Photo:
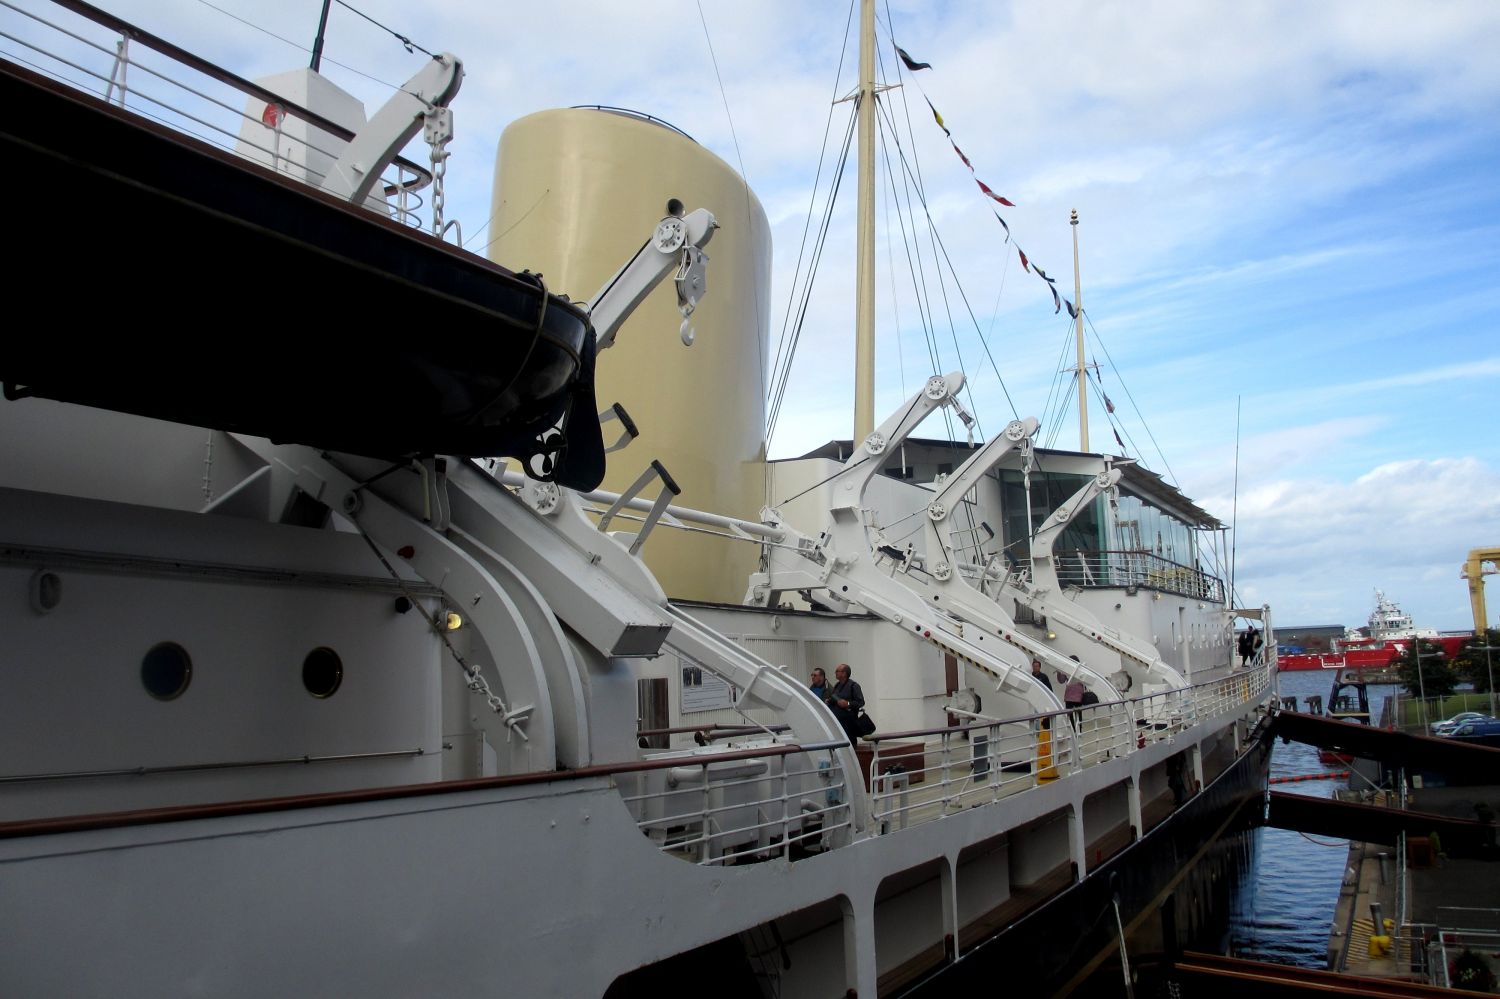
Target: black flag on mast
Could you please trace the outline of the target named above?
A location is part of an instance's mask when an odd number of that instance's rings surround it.
[[[932,68],[930,63],[915,61],[905,50],[896,45],[896,52],[909,71],[915,72],[921,70]]]

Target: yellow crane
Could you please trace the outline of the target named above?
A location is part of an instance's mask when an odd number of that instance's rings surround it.
[[[1470,551],[1460,575],[1468,581],[1476,637],[1483,637],[1488,625],[1484,592],[1484,576],[1500,572],[1500,548],[1477,548]]]

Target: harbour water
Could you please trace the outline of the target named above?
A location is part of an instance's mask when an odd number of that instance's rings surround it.
[[[1348,841],[1262,827],[1253,834],[1250,869],[1235,897],[1230,916],[1230,947],[1235,956],[1308,968],[1324,969],[1334,909],[1347,863]],[[1349,769],[1346,765],[1321,763],[1315,747],[1278,741],[1272,753],[1271,778],[1339,772]],[[1314,695],[1328,701],[1333,678],[1330,670],[1280,674],[1281,696],[1297,698],[1299,708],[1305,708],[1307,696]],[[1274,786],[1279,791],[1329,798],[1349,783],[1345,779],[1305,781]],[[1370,686],[1370,708],[1378,725],[1386,697],[1394,686]]]

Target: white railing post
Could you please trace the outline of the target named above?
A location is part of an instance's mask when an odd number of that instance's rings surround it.
[[[701,827],[699,849],[699,863],[705,863],[711,858],[710,837],[710,831],[712,819],[711,812],[711,793],[709,777],[709,766],[706,762],[701,765],[702,779],[702,786]]]
[[[783,857],[790,860],[791,820],[789,814],[790,794],[787,763],[789,757],[783,756],[780,761],[781,765],[780,782],[781,786],[780,795],[780,827]]]
[[[128,37],[123,35],[117,44],[115,61],[111,71],[105,97],[106,104],[111,103],[116,86],[119,88],[119,107],[124,108],[126,100],[126,72],[129,64],[128,49]]]

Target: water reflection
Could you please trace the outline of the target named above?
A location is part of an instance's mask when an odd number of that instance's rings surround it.
[[[1232,909],[1230,931],[1232,954],[1243,957],[1310,968],[1326,968],[1329,937],[1335,907],[1348,859],[1348,841],[1310,836],[1285,830],[1262,828],[1254,834],[1250,874],[1239,891]],[[1321,764],[1316,747],[1278,741],[1272,753],[1271,777],[1328,773],[1349,769],[1345,764]],[[1309,694],[1328,700],[1333,678],[1330,671],[1283,673],[1280,678],[1282,696],[1296,696],[1301,707]],[[1330,799],[1348,783],[1343,779],[1302,782],[1275,786],[1276,790]],[[1394,692],[1394,686],[1370,686],[1371,711],[1378,725],[1386,695]]]

